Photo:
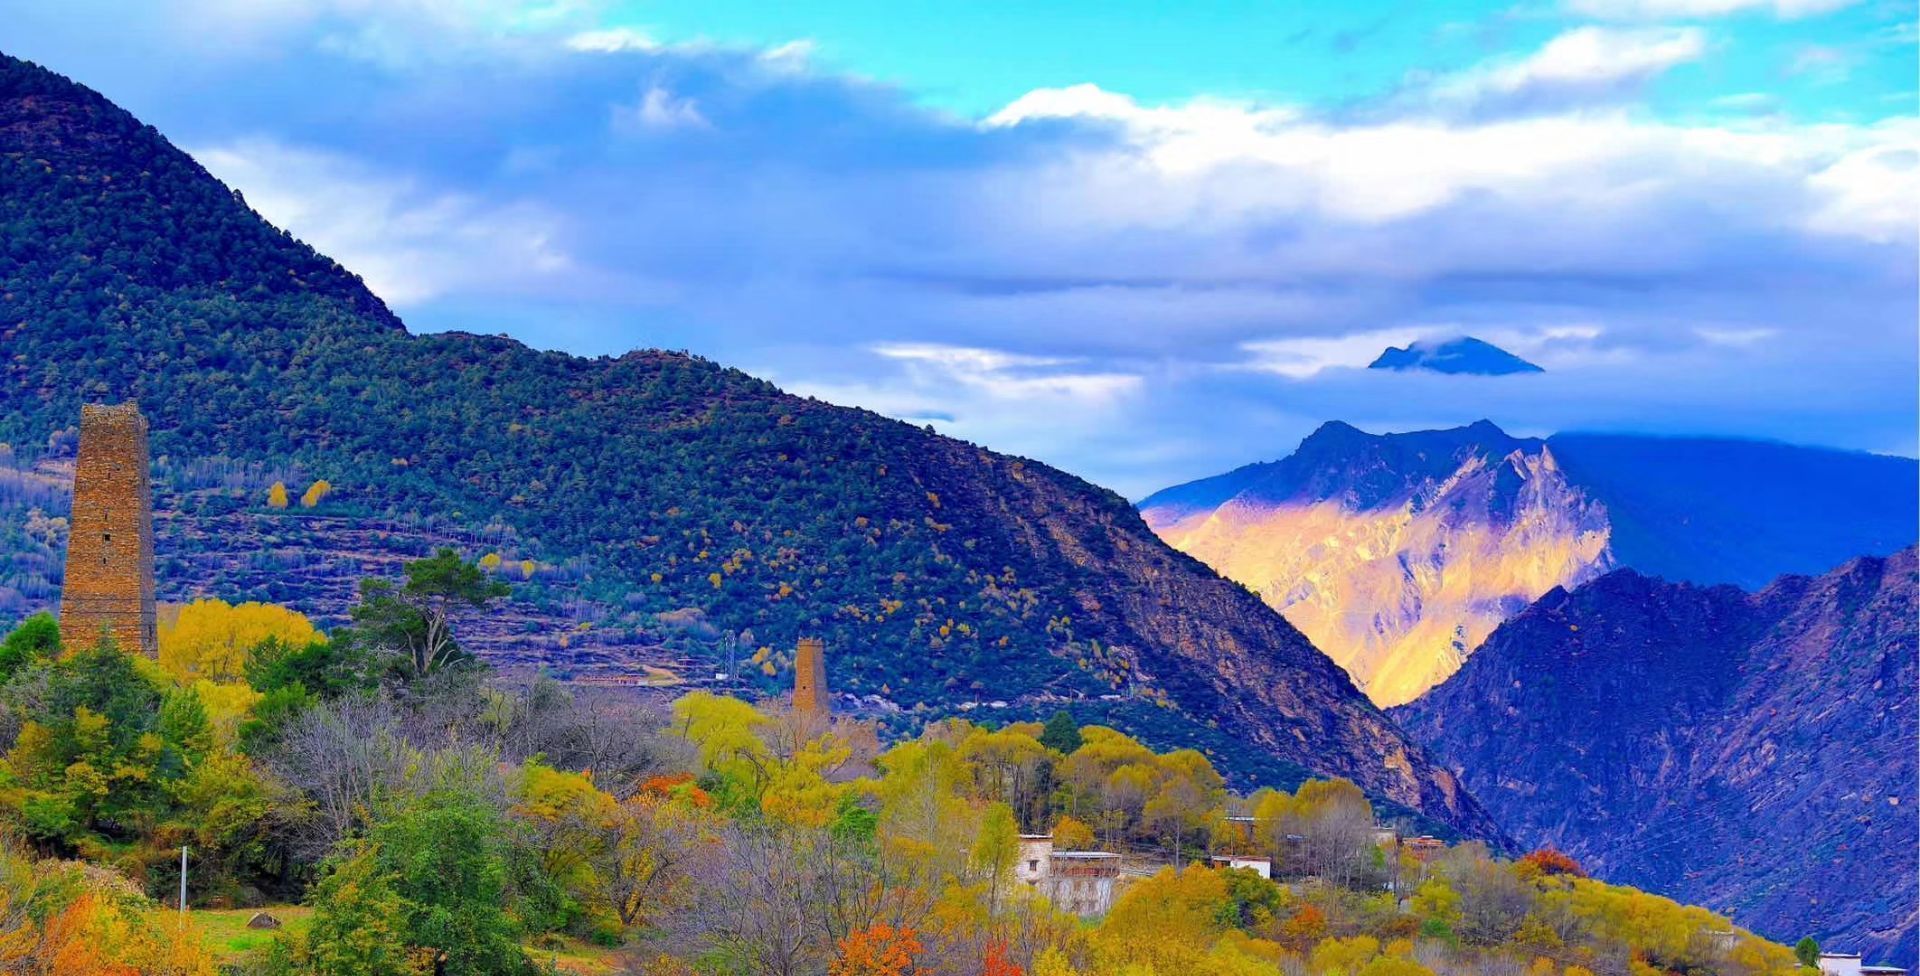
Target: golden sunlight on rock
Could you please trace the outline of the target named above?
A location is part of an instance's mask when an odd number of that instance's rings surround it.
[[[1567,482],[1545,446],[1493,458],[1471,455],[1449,476],[1368,509],[1356,509],[1341,499],[1268,501],[1242,495],[1213,509],[1163,521],[1147,510],[1148,523],[1168,542],[1255,590],[1347,671],[1370,698],[1383,707],[1409,702],[1449,676],[1500,622],[1556,586],[1574,586],[1611,568],[1606,510]]]

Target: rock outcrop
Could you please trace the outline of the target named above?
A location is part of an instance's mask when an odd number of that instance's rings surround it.
[[[1569,482],[1543,441],[1510,437],[1488,422],[1456,430],[1375,437],[1338,422],[1321,427],[1287,460],[1250,469],[1154,495],[1140,505],[1143,515],[1164,540],[1255,590],[1346,669],[1375,702],[1385,706],[1407,702],[1448,677],[1497,624],[1555,586],[1578,584],[1610,568],[1606,509]]]
[[[1920,465],[1909,459],[1751,441],[1572,434],[1545,439],[1514,438],[1486,421],[1458,429],[1372,436],[1340,422],[1323,425],[1283,461],[1254,465],[1154,494],[1139,504],[1145,519],[1169,542],[1255,590],[1343,666],[1376,702],[1389,706],[1410,700],[1451,674],[1497,624],[1555,586],[1573,587],[1615,567],[1629,567],[1664,578],[1757,587],[1783,573],[1818,573],[1853,555],[1890,553],[1920,538]]]
[[[1499,628],[1452,680],[1392,714],[1411,732],[1435,748],[1524,847],[1551,845],[1570,853],[1598,876],[1727,912],[1739,923],[1784,943],[1812,933],[1828,948],[1915,963],[1917,861],[1916,700],[1916,561],[1911,547],[1888,558],[1859,558],[1817,578],[1787,576],[1753,594],[1729,586],[1703,587],[1618,571],[1571,591],[1556,590]]]

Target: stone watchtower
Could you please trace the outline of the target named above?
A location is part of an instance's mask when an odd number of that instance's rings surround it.
[[[829,713],[830,707],[826,676],[823,641],[818,638],[801,638],[798,643],[795,665],[795,676],[793,704],[796,711],[807,715],[824,716]]]
[[[84,404],[60,616],[62,639],[71,648],[91,646],[103,631],[111,635],[121,650],[157,657],[152,516],[147,422],[132,401],[117,406]]]

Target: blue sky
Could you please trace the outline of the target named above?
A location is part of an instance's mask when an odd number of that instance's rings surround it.
[[[1335,108],[1399,88],[1419,74],[1457,72],[1500,54],[1537,48],[1574,23],[1711,25],[1716,56],[1677,68],[1649,87],[1647,104],[1661,112],[1699,116],[1740,110],[1713,100],[1725,94],[1764,93],[1782,110],[1838,117],[1878,118],[1910,111],[1916,70],[1914,44],[1873,43],[1911,20],[1911,4],[1656,3],[1643,6],[1673,11],[1664,17],[1642,12],[1643,4],[1349,1],[1338,3],[1229,2],[1180,4],[1135,2],[969,3],[830,2],[777,5],[751,0],[678,0],[616,6],[607,10],[607,20],[673,43],[701,40],[766,47],[811,38],[820,59],[865,76],[900,83],[921,103],[971,115],[990,113],[1033,88],[1066,86],[1090,80],[1152,103],[1204,96],[1278,100]],[[1609,7],[1619,11],[1611,16],[1581,16]]]
[[[1916,208],[1919,204],[1913,7],[1879,0],[1522,0],[1512,3],[822,3],[379,0],[0,0],[0,49],[75,76],[154,124],[272,219],[361,273],[415,328],[503,332],[540,347],[603,355],[643,346],[686,348],[770,378],[792,391],[871,408],[1058,465],[1131,495],[1288,451],[1306,431],[1335,417],[1381,431],[1492,419],[1520,434],[1586,429],[1753,436],[1910,454],[1916,453]],[[1539,376],[1460,378],[1361,370],[1385,345],[1468,332],[1547,366]]]

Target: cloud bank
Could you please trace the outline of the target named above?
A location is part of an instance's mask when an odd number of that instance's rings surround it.
[[[1382,429],[1493,419],[1520,432],[1594,428],[1768,436],[1866,449],[1914,451],[1916,122],[1802,122],[1771,116],[1676,122],[1635,108],[1645,85],[1713,56],[1714,38],[1698,25],[1575,26],[1533,48],[1418,82],[1359,112],[1271,99],[1147,103],[1091,83],[1035,90],[978,119],[929,110],[903,90],[832,70],[804,38],[767,49],[659,42],[643,29],[599,24],[590,8],[336,3],[249,8],[217,58],[200,51],[191,69],[101,47],[104,81],[57,63],[160,126],[270,218],[357,270],[417,328],[507,332],[535,345],[603,355],[643,345],[691,349],[768,377],[794,391],[872,408],[1061,466],[1131,495],[1289,450],[1303,433],[1330,417]],[[1361,368],[1386,346],[1467,332],[1548,367],[1544,375],[1486,379],[1374,373]],[[1577,0],[1606,19],[1810,13],[1812,1]]]

